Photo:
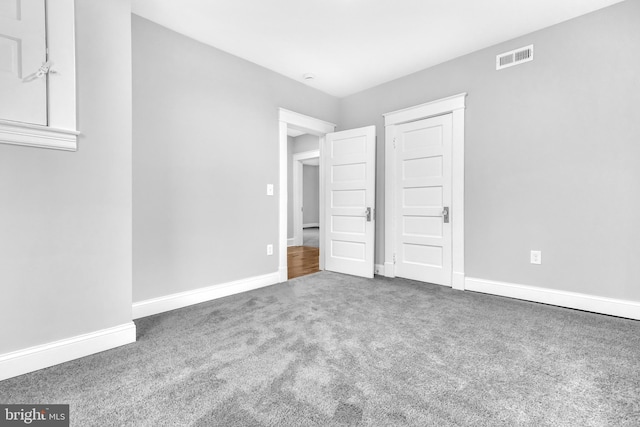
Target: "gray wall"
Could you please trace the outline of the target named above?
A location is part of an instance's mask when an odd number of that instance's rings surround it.
[[[465,264],[467,276],[631,300],[640,301],[640,222],[637,217],[640,210],[640,128],[638,110],[640,103],[640,56],[632,54],[640,48],[640,1],[627,1],[514,40],[480,51],[346,98],[341,103],[340,129],[376,124],[378,136],[377,210],[383,214],[384,200],[384,127],[381,114],[463,92],[468,92],[466,116],[465,193]],[[499,71],[495,71],[495,54],[531,44],[535,44],[535,61]],[[383,215],[378,215],[376,263],[383,262]],[[542,250],[542,265],[530,265],[528,256],[531,249]]]
[[[80,132],[79,149],[76,153],[5,145],[0,144],[0,221],[0,332],[0,354],[127,323],[131,320],[131,195],[131,22],[129,0],[83,0],[76,2],[77,119]]]
[[[640,126],[636,113],[640,100],[640,57],[631,54],[640,46],[640,1],[627,1],[575,20],[484,50],[346,98],[341,102],[248,62],[206,46],[130,14],[129,0],[76,1],[79,152],[72,153],[0,144],[0,244],[0,332],[0,354],[126,323],[131,319],[132,237],[136,301],[276,271],[278,258],[265,256],[266,243],[277,245],[277,196],[266,197],[265,184],[278,182],[278,106],[340,124],[343,129],[375,123],[378,127],[378,212],[383,213],[383,113],[465,91],[469,93],[466,126],[466,272],[469,276],[640,301],[640,225],[636,218],[640,208]],[[537,56],[533,62],[498,72],[494,68],[495,54],[534,42]],[[133,24],[134,145],[133,218],[132,224],[131,53],[131,20]],[[383,215],[378,216],[377,263],[383,260]],[[529,265],[529,249],[543,250],[543,265]]]
[[[278,254],[278,182],[279,178],[278,107],[284,108],[329,121],[337,120],[338,100],[311,88],[251,63],[185,37],[137,16],[132,17],[133,36],[134,206],[134,279],[133,300],[139,301],[278,271],[278,256],[266,256],[266,244],[274,244],[274,253]],[[266,183],[276,184],[275,197],[266,196]]]
[[[293,148],[293,153],[300,153],[310,151],[319,150],[319,137],[309,134],[306,134],[295,137],[294,140],[295,142]]]
[[[303,165],[303,225],[308,224],[319,224],[319,167],[312,165]]]

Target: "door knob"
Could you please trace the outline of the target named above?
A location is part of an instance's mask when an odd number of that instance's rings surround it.
[[[42,63],[41,67],[33,73],[23,78],[23,82],[28,82],[41,78],[45,77],[48,73],[53,73],[53,70],[51,70],[51,65],[52,65],[51,61],[47,61]]]
[[[449,223],[449,207],[443,207],[442,215],[443,217],[443,222],[445,223]]]
[[[367,222],[371,222],[372,220],[372,209],[369,207],[367,207],[366,212],[366,220]]]

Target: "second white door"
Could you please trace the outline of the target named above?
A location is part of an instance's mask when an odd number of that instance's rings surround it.
[[[375,126],[361,128],[327,134],[323,152],[325,212],[324,224],[325,230],[325,270],[372,278],[374,274],[375,202]]]
[[[452,185],[451,179],[452,139],[452,118],[450,114],[395,126],[395,171],[396,176],[395,201],[395,276],[432,283],[451,286],[452,268],[452,241],[451,214],[450,210]]]

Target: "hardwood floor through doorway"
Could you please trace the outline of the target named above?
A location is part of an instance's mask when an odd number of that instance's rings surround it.
[[[293,246],[288,248],[288,279],[292,279],[296,277],[302,276],[314,273],[319,271],[319,248],[303,246]]]

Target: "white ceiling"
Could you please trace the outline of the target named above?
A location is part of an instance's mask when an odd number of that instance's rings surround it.
[[[293,137],[301,136],[301,135],[305,134],[305,132],[295,129],[290,126],[288,126],[287,129],[287,135]]]
[[[457,57],[616,3],[622,0],[268,0],[133,0],[133,12],[166,27],[309,85],[337,97],[343,97]],[[310,82],[303,79],[304,73],[312,73],[317,77]]]

